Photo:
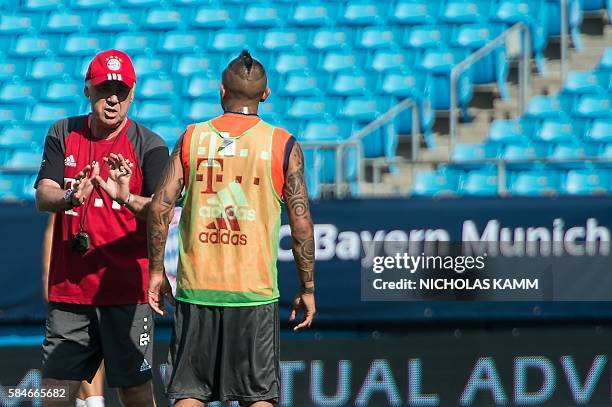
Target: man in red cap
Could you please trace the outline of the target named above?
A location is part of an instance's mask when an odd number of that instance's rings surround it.
[[[147,301],[148,267],[145,221],[151,198],[168,158],[168,148],[161,138],[143,126],[129,119],[127,114],[134,95],[136,76],[130,57],[117,49],[98,53],[90,64],[86,77],[84,93],[91,103],[91,114],[61,119],[52,125],[46,137],[43,160],[36,184],[36,205],[39,210],[55,213],[53,229],[48,287],[49,305],[44,349],[43,386],[69,386],[68,401],[51,402],[46,405],[74,405],[75,394],[82,379],[91,382],[103,357],[105,362],[107,381],[110,387],[116,387],[124,406],[154,406],[151,381],[153,334],[153,317]]]

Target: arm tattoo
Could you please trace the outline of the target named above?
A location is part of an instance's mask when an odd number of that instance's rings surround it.
[[[304,158],[300,146],[296,143],[293,148],[291,155],[283,189],[283,193],[288,213],[292,234],[292,249],[298,272],[300,284],[300,291],[303,293],[314,293],[314,271],[315,249],[314,237],[312,221],[309,208],[308,195],[304,177]]]
[[[183,188],[184,182],[181,158],[181,154],[182,136],[175,146],[169,161],[166,166],[161,180],[157,187],[155,194],[151,202],[147,219],[148,250],[149,256],[149,271],[152,273],[161,273],[164,269],[164,253],[168,232],[169,225],[171,221],[175,204]]]

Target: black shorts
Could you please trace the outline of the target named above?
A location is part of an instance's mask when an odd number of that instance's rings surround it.
[[[86,381],[91,382],[103,358],[104,359],[107,382],[110,387],[130,387],[140,385],[151,379],[151,369],[153,362],[153,316],[148,304],[112,306],[92,306],[58,303],[49,303],[45,339],[43,345],[44,360],[43,377],[64,380]]]
[[[174,330],[169,351],[170,374],[167,389],[167,397],[175,400],[191,398],[206,402],[236,400],[242,404],[268,400],[276,404],[280,394],[279,328],[278,303],[244,307],[221,307],[197,305],[177,300],[176,304]]]

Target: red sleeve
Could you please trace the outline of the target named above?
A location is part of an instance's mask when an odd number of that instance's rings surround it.
[[[272,150],[271,174],[274,188],[278,196],[282,197],[286,167],[285,162],[289,163],[287,157],[290,153],[295,141],[294,137],[284,129],[280,128],[275,128],[273,135]]]

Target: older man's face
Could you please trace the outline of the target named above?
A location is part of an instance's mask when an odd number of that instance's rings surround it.
[[[91,86],[89,92],[89,98],[93,114],[100,123],[109,127],[116,127],[120,125],[126,116],[133,98],[133,89],[129,88],[126,84],[120,81],[105,81],[96,86]]]

